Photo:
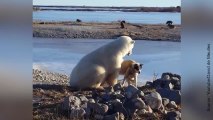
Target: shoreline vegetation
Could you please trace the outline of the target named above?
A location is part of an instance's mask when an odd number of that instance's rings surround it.
[[[33,11],[51,10],[68,11],[114,11],[131,12],[181,12],[181,8],[180,6],[172,7],[115,7],[111,6],[113,7],[109,7],[105,6],[107,7],[90,6],[44,6],[34,5],[33,7]]]
[[[117,21],[109,23],[105,23],[85,22],[70,21],[68,22],[51,22],[37,21],[33,21],[33,37],[48,38],[69,38],[73,39],[77,38],[94,39],[114,39],[120,36],[124,35],[129,36],[133,39],[138,40],[144,40],[161,41],[165,41],[180,42],[181,40],[180,32],[181,30],[181,25],[175,25],[174,29],[169,28],[166,24],[136,24],[125,22],[124,24],[125,28],[121,29],[121,21]]]

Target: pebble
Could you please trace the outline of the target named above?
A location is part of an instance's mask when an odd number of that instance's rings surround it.
[[[114,113],[116,114],[108,115],[104,116],[103,120],[124,120],[125,118],[123,114],[118,112]]]
[[[166,105],[170,108],[177,108],[177,106],[175,102],[174,101],[170,101],[168,105]]]
[[[62,105],[63,110],[69,110],[73,107],[77,107],[76,108],[80,106],[81,102],[79,98],[75,96],[68,96],[70,97],[65,97],[63,102]]]
[[[128,98],[129,99],[135,95],[137,95],[138,89],[138,88],[132,85],[128,85],[130,86],[126,87],[125,91],[127,99]]]
[[[166,119],[169,120],[180,120],[181,118],[181,113],[178,111],[171,111],[166,114]]]
[[[85,111],[83,108],[73,108],[75,107],[71,108],[70,119],[79,118],[83,118],[86,112]]]
[[[97,113],[101,114],[101,115],[105,114],[108,110],[109,109],[107,105],[106,104],[92,103],[88,102],[87,106],[88,104],[88,108],[90,108],[91,109]]]
[[[135,98],[137,99],[133,99],[132,102],[134,103],[135,109],[143,109],[147,106],[146,105],[142,99],[140,98]]]
[[[170,100],[166,98],[162,98],[162,102],[164,106],[168,106],[166,105],[169,104]]]
[[[122,90],[123,86],[122,87],[121,83],[118,83],[113,86],[114,90],[115,91]]]
[[[145,100],[149,106],[153,109],[159,109],[162,105],[162,100],[161,95],[157,92],[153,92],[145,96]]]
[[[161,89],[156,89],[156,90],[163,98],[167,98],[171,101],[175,101],[175,103],[180,104],[181,102],[181,94],[179,90],[173,90],[165,89],[159,88]]]
[[[79,97],[82,103],[83,102],[88,102],[88,100],[84,95],[80,95]]]

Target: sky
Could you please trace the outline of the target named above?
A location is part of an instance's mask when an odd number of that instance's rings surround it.
[[[164,7],[177,6],[181,6],[181,0],[33,0],[33,5],[62,5],[67,6],[71,5],[76,6],[84,6],[82,5],[89,6],[137,6],[154,7]]]

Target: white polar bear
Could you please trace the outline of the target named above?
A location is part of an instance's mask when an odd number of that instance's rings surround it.
[[[123,57],[126,55],[130,55],[134,46],[135,41],[130,38],[131,37],[126,36],[122,36],[117,39],[103,46],[83,57],[79,62],[74,68],[72,71],[70,78],[70,86],[76,88],[82,89],[87,88],[98,88],[100,87],[102,83],[106,82],[107,84],[111,86],[117,83],[117,79],[116,78],[118,77],[121,66],[121,64],[123,61]]]

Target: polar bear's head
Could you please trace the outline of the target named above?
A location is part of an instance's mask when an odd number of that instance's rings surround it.
[[[132,50],[134,46],[135,41],[130,38],[131,37],[126,36],[122,36],[118,38],[118,40],[120,43],[120,51],[122,55],[123,56],[127,55],[131,55],[132,54]]]

